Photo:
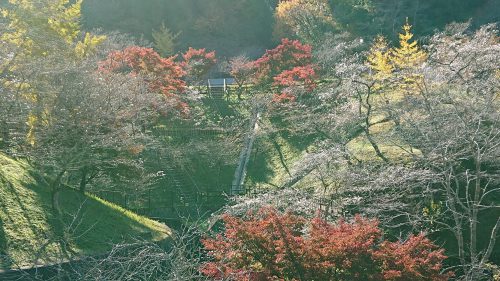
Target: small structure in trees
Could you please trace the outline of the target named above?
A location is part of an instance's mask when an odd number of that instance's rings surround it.
[[[219,78],[215,79],[208,79],[207,82],[209,96],[214,98],[218,98],[222,99],[224,96],[229,97],[230,91],[230,86],[236,85],[236,82],[234,78]]]

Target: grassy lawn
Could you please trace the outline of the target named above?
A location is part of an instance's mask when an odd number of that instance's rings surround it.
[[[395,162],[407,162],[412,159],[413,156],[417,156],[421,154],[420,151],[408,145],[390,141],[381,141],[376,140],[380,150],[390,161]],[[376,154],[375,150],[368,140],[365,135],[361,135],[348,143],[348,149],[358,160],[363,161],[383,161]]]
[[[393,162],[409,162],[413,157],[417,157],[421,155],[421,151],[412,147],[397,137],[391,132],[396,126],[395,122],[387,119],[389,115],[385,108],[386,104],[391,103],[396,104],[405,102],[405,93],[394,91],[371,96],[370,102],[373,107],[369,122],[372,124],[369,128],[370,134],[378,146],[382,154],[389,160]],[[360,161],[383,161],[377,155],[373,147],[364,133],[349,141],[348,146],[349,151]],[[366,109],[363,109],[363,113],[366,113]]]
[[[292,169],[296,161],[305,153],[305,149],[300,141],[284,134],[276,133],[259,135],[256,140],[248,166],[247,177],[245,185],[257,189],[265,189],[280,186],[287,182],[291,177],[290,173],[293,175]],[[268,119],[262,122],[269,122]]]
[[[32,174],[29,166],[21,161],[14,160],[0,153],[0,270],[15,267],[56,262],[62,258],[66,259],[83,255],[92,255],[106,252],[113,243],[124,242],[136,238],[158,241],[166,240],[171,234],[170,229],[165,225],[135,214],[109,202],[88,194],[82,194],[71,189],[63,190],[60,195],[60,202],[62,214],[60,218],[54,217],[51,205],[51,195],[48,189],[37,182]]]

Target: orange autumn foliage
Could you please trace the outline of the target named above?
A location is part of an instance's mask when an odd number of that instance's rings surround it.
[[[376,220],[370,220],[357,216],[353,222],[340,221],[336,224],[331,224],[318,217],[310,221],[302,217],[289,214],[282,214],[271,208],[265,208],[255,213],[251,213],[244,219],[233,217],[228,215],[224,216],[225,231],[214,238],[206,239],[202,241],[213,261],[205,263],[201,270],[207,276],[220,280],[227,278],[234,280],[350,280],[376,281],[380,280],[407,281],[446,281],[453,275],[450,273],[442,273],[442,264],[446,257],[441,250],[422,234],[410,237],[405,241],[392,242],[382,239],[382,232]]]
[[[128,47],[121,51],[116,51],[109,54],[106,60],[99,63],[99,71],[103,73],[125,73],[134,76],[140,76],[146,83],[150,91],[160,93],[170,100],[167,101],[173,104],[176,109],[183,113],[187,113],[188,109],[188,105],[182,101],[180,94],[184,93],[186,89],[186,84],[183,78],[187,75],[182,66],[175,61],[176,57],[163,58],[157,52],[150,48],[134,46]]]

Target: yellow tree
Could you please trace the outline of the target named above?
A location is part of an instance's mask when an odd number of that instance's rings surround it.
[[[388,78],[392,75],[394,68],[391,62],[391,51],[385,38],[379,35],[374,41],[371,47],[368,55],[366,64],[370,67],[371,73],[372,78],[376,81],[381,82]]]
[[[386,40],[383,36],[377,36],[372,45],[369,52],[365,63],[369,68],[368,81],[366,85],[367,89],[366,95],[363,99],[359,97],[360,104],[365,110],[365,133],[368,139],[378,156],[388,163],[389,160],[380,149],[372,132],[376,132],[379,141],[384,139],[384,134],[388,133],[394,125],[400,127],[400,121],[398,116],[394,110],[394,105],[396,105],[404,99],[407,93],[414,92],[420,77],[414,73],[416,69],[425,59],[425,53],[419,49],[416,42],[411,42],[413,35],[410,31],[411,27],[407,22],[403,27],[404,34],[400,34],[400,38],[399,47],[394,48],[390,48]],[[380,144],[387,144],[382,141]]]
[[[410,91],[414,91],[418,86],[421,76],[415,73],[415,70],[423,64],[427,58],[427,54],[418,45],[416,41],[412,41],[414,35],[410,32],[412,27],[408,22],[408,18],[407,17],[406,22],[403,26],[403,33],[399,34],[399,47],[391,49],[391,61],[401,80],[400,86],[405,90]]]
[[[40,1],[20,0],[9,0],[6,8],[0,10],[2,17],[6,19],[7,25],[1,30],[0,41],[3,45],[10,47],[11,52],[8,60],[2,62],[0,66],[0,81],[4,87],[14,89],[26,98],[34,107],[39,109],[38,112],[31,111],[27,117],[28,130],[27,137],[28,143],[35,145],[35,127],[40,123],[48,122],[50,111],[42,100],[50,100],[49,94],[42,96],[43,91],[33,84],[40,83],[39,78],[34,78],[32,64],[51,57],[60,60],[70,60],[77,61],[82,59],[93,52],[96,48],[106,37],[100,36],[95,36],[89,33],[82,34],[80,23],[82,0],[74,2],[69,0],[44,0]],[[27,71],[31,75],[26,75]]]
[[[410,32],[412,27],[409,23],[407,18],[405,23],[402,28],[404,33],[399,34],[399,47],[393,49],[392,52],[393,56],[392,61],[396,67],[400,69],[404,69],[418,67],[426,60],[427,56],[425,52],[420,49],[416,41],[411,41],[414,35]]]
[[[85,33],[82,40],[78,40],[81,34],[80,17],[81,19],[81,6],[82,0],[77,1],[73,3],[69,0],[47,0],[41,1],[19,0],[9,0],[9,7],[1,10],[1,14],[8,22],[8,29],[3,32],[0,39],[5,42],[13,45],[17,47],[17,59],[24,55],[35,56],[46,56],[51,52],[70,52],[81,57],[86,55],[105,39],[103,36],[94,36],[89,33]]]

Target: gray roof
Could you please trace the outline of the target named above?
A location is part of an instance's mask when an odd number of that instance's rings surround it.
[[[219,78],[217,79],[208,79],[208,84],[212,87],[224,87],[224,79],[226,85],[232,85],[236,84],[235,79],[233,78]]]

